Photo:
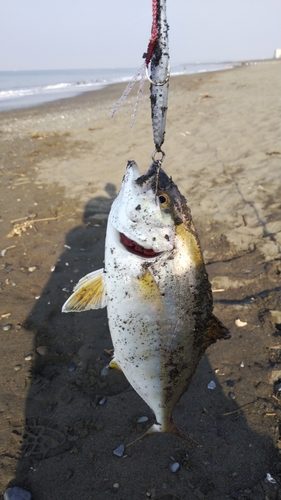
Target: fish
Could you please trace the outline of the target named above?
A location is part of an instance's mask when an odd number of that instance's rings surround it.
[[[63,306],[62,312],[78,312],[107,306],[108,322],[114,349],[114,356],[109,366],[121,370],[133,388],[154,412],[155,422],[147,433],[160,432],[180,433],[173,421],[173,411],[181,397],[187,390],[197,366],[207,347],[219,339],[230,338],[229,330],[214,316],[211,287],[205,267],[199,241],[186,200],[174,182],[159,166],[159,162],[153,162],[146,173],[141,176],[136,162],[132,160],[128,163],[119,194],[113,203],[109,214],[106,234],[104,268],[88,274],[78,282],[73,293]]]

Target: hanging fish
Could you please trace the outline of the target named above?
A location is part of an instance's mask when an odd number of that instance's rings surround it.
[[[172,420],[172,413],[179,400],[188,387],[198,363],[206,348],[218,339],[230,337],[229,332],[212,313],[213,308],[211,288],[205,268],[197,234],[194,227],[190,211],[176,185],[159,166],[159,162],[153,162],[147,173],[141,176],[136,163],[130,160],[119,193],[112,206],[108,220],[105,250],[105,267],[82,278],[63,307],[63,312],[78,312],[107,306],[108,321],[114,349],[114,357],[109,366],[120,368],[132,386],[155,413],[156,422],[148,432],[178,432]]]

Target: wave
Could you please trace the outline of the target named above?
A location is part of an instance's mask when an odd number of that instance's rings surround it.
[[[0,97],[0,110],[4,110],[41,104],[45,102],[74,96],[87,91],[100,89],[111,84],[126,82],[130,81],[137,72],[135,68],[123,68],[119,69],[81,70],[60,70],[5,72],[1,72]],[[214,63],[212,64],[183,64],[172,68],[171,75],[176,75],[223,69],[229,68],[229,64],[223,63]]]
[[[94,82],[61,83],[37,87],[22,88],[14,89],[9,89],[0,91],[0,100],[12,99],[14,98],[27,96],[36,95],[55,92],[68,91],[66,90],[73,91],[77,90],[77,93],[83,89],[88,90],[107,85],[109,83],[105,80],[99,80]]]

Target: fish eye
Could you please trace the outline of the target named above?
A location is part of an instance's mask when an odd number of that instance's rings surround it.
[[[160,203],[163,208],[167,208],[169,206],[170,202],[170,197],[165,193],[158,195],[159,201]]]

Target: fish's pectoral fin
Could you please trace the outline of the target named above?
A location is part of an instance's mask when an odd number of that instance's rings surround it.
[[[115,358],[113,358],[110,362],[108,366],[109,368],[117,370],[122,372],[122,370],[119,365]]]
[[[203,348],[205,349],[210,345],[220,339],[227,339],[231,338],[231,335],[229,331],[223,324],[216,316],[212,315],[209,324],[203,343]]]
[[[103,269],[90,273],[81,279],[75,287],[72,295],[68,299],[65,303],[62,308],[62,312],[79,312],[86,311],[92,309],[97,309],[105,307],[107,304],[107,295],[105,286]]]

